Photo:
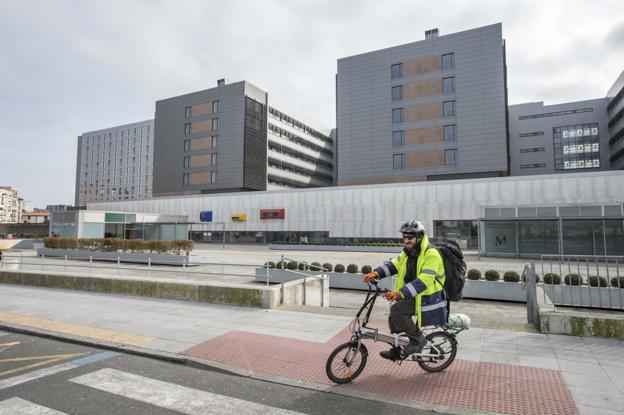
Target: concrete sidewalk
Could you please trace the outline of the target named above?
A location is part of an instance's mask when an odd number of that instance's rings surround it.
[[[262,379],[391,402],[449,413],[570,414],[621,414],[621,403],[624,399],[624,342],[613,340],[546,335],[531,332],[474,328],[459,334],[459,357],[444,373],[426,374],[416,364],[408,363],[400,366],[382,359],[377,354],[386,344],[368,342],[369,361],[362,375],[351,384],[336,387],[327,379],[324,372],[325,362],[333,347],[349,339],[347,327],[354,313],[347,309],[329,309],[320,314],[283,308],[269,310],[137,297],[118,296],[22,286],[2,285],[0,289],[0,328],[38,333],[144,354],[188,364],[211,366]],[[376,322],[385,331],[384,309],[380,307]]]

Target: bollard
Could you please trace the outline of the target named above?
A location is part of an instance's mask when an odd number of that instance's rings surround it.
[[[90,265],[89,266],[89,274],[93,273],[92,272],[92,257],[90,254],[89,261]]]

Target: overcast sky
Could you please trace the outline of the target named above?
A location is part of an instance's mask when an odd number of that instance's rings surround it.
[[[155,100],[214,87],[219,77],[232,81],[247,80],[329,127],[335,126],[335,102],[334,79],[337,58],[421,40],[425,30],[437,27],[442,35],[500,22],[507,45],[509,104],[540,100],[548,104],[603,97],[624,68],[624,14],[621,0],[567,1],[414,1],[322,0],[132,1],[0,0],[0,185],[15,186],[23,198],[42,208],[49,204],[74,204],[77,135],[85,132],[153,118]]]

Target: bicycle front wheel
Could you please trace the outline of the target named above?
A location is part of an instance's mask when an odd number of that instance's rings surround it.
[[[453,336],[443,331],[436,331],[426,336],[428,341],[427,345],[424,347],[423,352],[431,355],[418,360],[419,366],[426,371],[431,373],[440,372],[447,368],[455,359],[457,351],[457,343]]]
[[[367,348],[362,343],[358,346],[357,342],[348,342],[338,346],[329,356],[326,365],[326,373],[329,379],[335,383],[342,384],[350,382],[360,375],[366,365],[368,354]]]

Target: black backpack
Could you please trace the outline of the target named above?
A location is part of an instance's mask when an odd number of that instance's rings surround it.
[[[456,242],[448,240],[437,240],[429,245],[437,249],[442,258],[445,271],[445,282],[444,289],[447,301],[460,301],[463,297],[463,288],[465,283],[466,271],[466,265],[463,258],[463,254],[459,246]]]

